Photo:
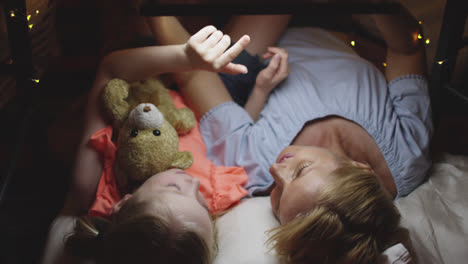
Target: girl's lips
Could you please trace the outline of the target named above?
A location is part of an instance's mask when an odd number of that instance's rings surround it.
[[[177,169],[176,175],[177,174],[182,174],[187,175],[189,174],[185,171],[181,169]]]
[[[291,153],[287,153],[283,154],[278,160],[277,163],[281,163],[283,161],[288,158],[294,157],[295,155]]]

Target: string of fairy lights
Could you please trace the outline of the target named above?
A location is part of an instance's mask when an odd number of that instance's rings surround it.
[[[355,47],[357,46],[357,42],[355,40],[351,40],[349,44],[353,47]],[[430,38],[425,38],[424,43],[427,45],[429,45],[431,42]],[[437,64],[441,65],[447,61],[447,59],[443,60],[440,60],[436,62]],[[422,34],[419,34],[416,36],[418,40],[423,40],[424,38]],[[387,63],[386,62],[382,62],[381,64],[383,67],[387,67]],[[418,22],[421,26],[422,22],[422,21],[418,21]]]
[[[28,23],[30,20],[32,15],[31,14],[25,15],[27,14],[19,14],[13,10],[11,10],[10,13],[10,18],[13,19],[17,17],[17,15],[21,15],[26,16]],[[352,47],[356,47],[357,44],[355,40],[351,40],[350,43],[350,44]],[[432,41],[428,38],[427,37],[424,41],[426,45],[429,45],[431,42]],[[422,34],[418,34],[416,39],[423,40],[424,38]],[[447,61],[446,59],[444,60],[437,61],[437,64],[441,65]],[[34,25],[35,24],[29,23],[31,24],[28,24],[29,29],[32,29]],[[387,67],[387,63],[386,62],[382,62],[382,66],[385,67]],[[41,12],[39,10],[35,10],[35,15],[37,15]],[[33,82],[34,80],[37,84],[39,81],[39,79],[33,79]],[[10,58],[9,64],[12,64],[13,62]],[[423,21],[419,21],[418,22],[421,26],[422,22]]]
[[[28,21],[28,26],[30,30],[34,27],[34,24],[29,22],[30,21],[32,16],[31,14],[27,14],[20,12],[19,12],[16,10],[10,10],[10,19],[17,19],[19,16],[26,17],[27,21]],[[30,80],[34,81],[32,82],[39,83],[40,81],[40,79],[36,79],[34,78]],[[40,13],[40,11],[38,10],[34,10],[36,11],[32,13],[35,15],[39,15]],[[8,64],[13,64],[13,60],[11,58],[8,62]]]

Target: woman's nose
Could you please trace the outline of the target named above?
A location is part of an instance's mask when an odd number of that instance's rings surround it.
[[[275,163],[271,165],[269,170],[277,186],[282,187],[284,186],[286,182],[285,173],[287,166],[284,164],[279,163]]]

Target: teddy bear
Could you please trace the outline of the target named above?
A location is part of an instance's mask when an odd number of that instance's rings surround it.
[[[114,169],[117,185],[121,191],[129,188],[129,184],[137,184],[141,183],[154,174],[173,168],[188,169],[194,160],[191,153],[186,151],[178,152],[179,142],[178,136],[189,132],[196,124],[195,117],[192,111],[188,108],[177,109],[174,105],[168,90],[160,80],[155,78],[151,78],[147,80],[129,83],[121,79],[112,79],[105,87],[102,96],[104,108],[113,122],[113,127],[118,131],[117,148],[115,159]]]

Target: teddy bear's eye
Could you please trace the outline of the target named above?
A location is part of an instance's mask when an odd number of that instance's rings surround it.
[[[136,137],[138,135],[138,131],[136,128],[132,130],[130,136],[132,137]]]
[[[155,136],[160,136],[161,134],[162,133],[158,130],[154,130],[153,133]]]

